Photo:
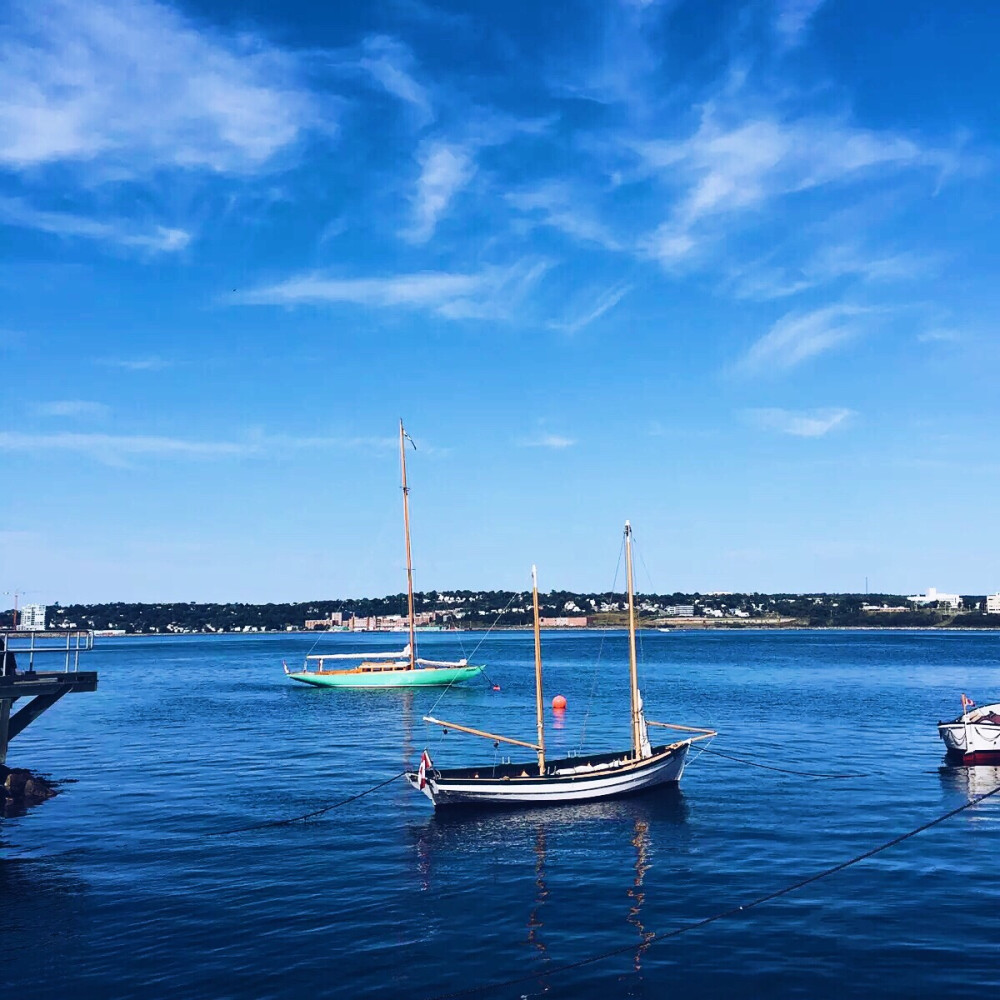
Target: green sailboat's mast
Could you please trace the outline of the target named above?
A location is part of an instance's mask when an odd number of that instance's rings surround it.
[[[632,531],[629,521],[625,521],[626,570],[628,601],[630,680],[631,710],[631,722],[634,758],[640,760],[642,752],[642,738],[640,722],[640,708],[637,672],[636,636],[634,601],[634,588],[632,550]]]
[[[399,433],[405,540],[408,599],[409,669],[415,669],[416,663],[415,628],[413,585],[408,495],[409,491],[407,476],[405,454],[405,441],[408,436],[405,431],[402,419],[400,419],[399,428]]]

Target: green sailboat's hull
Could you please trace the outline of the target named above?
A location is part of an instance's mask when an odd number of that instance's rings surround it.
[[[482,664],[450,667],[420,667],[413,669],[362,671],[350,670],[331,672],[298,671],[288,675],[291,679],[315,686],[341,688],[407,688],[429,686],[443,686],[471,679],[481,674],[485,668]]]

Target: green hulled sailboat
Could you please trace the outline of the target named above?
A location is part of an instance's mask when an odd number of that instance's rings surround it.
[[[478,676],[484,671],[484,665],[469,665],[465,659],[454,662],[421,659],[416,654],[416,645],[411,548],[405,442],[409,438],[400,419],[399,432],[408,597],[408,627],[409,641],[405,649],[399,652],[369,652],[308,655],[301,671],[291,671],[285,666],[285,673],[294,680],[315,686],[345,688],[385,688],[448,685]],[[347,661],[360,661],[356,666],[340,668],[326,666],[331,660],[335,664]]]

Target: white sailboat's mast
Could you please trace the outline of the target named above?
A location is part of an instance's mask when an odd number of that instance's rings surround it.
[[[632,553],[632,531],[629,521],[625,521],[626,570],[628,601],[629,639],[631,716],[634,756],[637,761],[641,758],[642,745],[640,718],[639,695],[637,676],[636,636],[634,602],[634,587]]]
[[[545,772],[544,719],[542,667],[540,635],[540,625],[536,567],[532,565],[532,580],[534,623],[536,708],[539,776],[544,776]]]
[[[415,668],[416,662],[415,631],[413,584],[408,497],[409,491],[407,480],[405,453],[405,442],[406,436],[402,419],[400,419],[400,451],[405,540],[408,598],[409,662],[410,669]]]

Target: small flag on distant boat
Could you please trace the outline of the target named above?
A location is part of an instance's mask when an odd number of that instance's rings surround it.
[[[427,751],[425,749],[422,753],[418,770],[418,789],[423,790],[427,783],[426,773],[428,769],[433,767],[431,760]]]

